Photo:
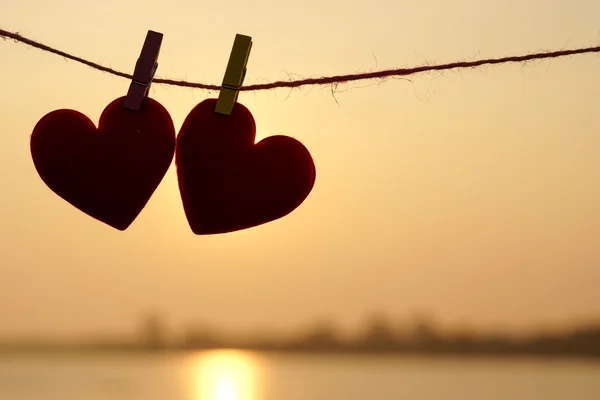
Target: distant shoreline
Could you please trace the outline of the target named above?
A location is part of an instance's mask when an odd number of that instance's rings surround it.
[[[0,346],[0,355],[67,355],[71,354],[86,355],[173,355],[226,350],[254,352],[271,355],[297,355],[313,357],[326,356],[341,356],[388,357],[392,358],[413,357],[433,359],[455,358],[472,359],[484,358],[493,359],[505,359],[509,360],[518,359],[563,360],[565,359],[600,362],[600,354],[596,353],[572,352],[565,351],[561,352],[511,351],[502,352],[465,351],[402,350],[330,349],[310,349],[268,348],[236,346],[211,347],[203,348],[165,348],[161,349],[105,347],[99,348],[84,346],[32,346],[6,347]]]
[[[97,335],[59,341],[47,337],[27,338],[0,338],[0,354],[45,353],[49,354],[68,353],[82,353],[95,354],[106,353],[141,354],[174,353],[228,349],[276,354],[298,354],[314,356],[324,355],[383,356],[410,356],[435,358],[446,357],[472,358],[476,357],[499,358],[577,359],[600,360],[600,322],[577,327],[561,332],[541,332],[524,337],[513,337],[496,334],[480,335],[466,331],[450,334],[443,334],[430,323],[419,321],[410,330],[400,331],[383,318],[373,318],[360,335],[351,337],[344,336],[330,324],[316,325],[311,329],[291,335],[255,334],[235,335],[204,328],[189,329],[176,336],[169,333],[161,319],[154,315],[144,320],[139,333],[131,335]]]

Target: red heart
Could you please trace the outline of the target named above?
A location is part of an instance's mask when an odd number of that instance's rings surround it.
[[[149,98],[145,100],[142,110],[134,112],[124,108],[125,97],[121,97],[109,104],[102,113],[98,127],[86,116],[74,110],[57,110],[46,115],[36,124],[31,137],[31,151],[34,164],[41,178],[52,191],[83,212],[119,230],[125,230],[141,212],[166,173],[172,161],[176,143],[174,126],[168,111],[159,103]]]
[[[215,113],[216,99],[207,99],[196,106],[187,117],[177,138],[176,159],[179,186],[186,216],[194,234],[210,234],[225,233],[248,228],[278,219],[290,213],[304,201],[314,186],[316,171],[310,152],[298,141],[288,136],[271,136],[255,144],[255,122],[249,110],[237,102],[230,116]]]

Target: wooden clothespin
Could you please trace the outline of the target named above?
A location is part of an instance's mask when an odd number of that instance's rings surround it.
[[[252,45],[252,38],[248,36],[237,34],[233,46],[215,109],[215,112],[226,115],[230,115],[237,100],[240,89],[245,78],[249,56]]]
[[[158,66],[158,58],[163,37],[163,34],[149,30],[146,37],[140,56],[137,60],[132,80],[124,104],[124,108],[134,111],[139,111],[142,107],[143,102],[147,95]]]

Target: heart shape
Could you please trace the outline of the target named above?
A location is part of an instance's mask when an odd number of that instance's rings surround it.
[[[83,212],[119,230],[125,230],[139,215],[165,175],[173,159],[176,143],[174,126],[168,111],[157,101],[146,98],[141,111],[130,111],[124,108],[125,96],[110,103],[102,113],[97,129],[91,120],[80,112],[66,109],[53,111],[43,117],[36,125],[32,133],[30,146],[34,165],[41,178],[52,191]]]
[[[179,186],[185,213],[194,234],[216,234],[245,229],[272,221],[290,213],[304,201],[314,186],[316,174],[314,163],[309,152],[303,144],[293,138],[285,136],[271,136],[255,144],[255,122],[249,110],[237,102],[230,115],[221,115],[214,112],[217,99],[207,99],[196,106],[185,119],[177,139],[176,162]]]

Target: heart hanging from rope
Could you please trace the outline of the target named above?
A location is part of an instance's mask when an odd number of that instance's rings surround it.
[[[34,128],[30,144],[34,165],[41,178],[52,191],[86,214],[119,230],[126,230],[146,205],[166,173],[173,159],[176,143],[175,130],[170,116],[166,109],[156,101],[148,98],[141,110],[133,112],[124,108],[125,97],[121,97],[109,104],[101,115],[97,129],[89,118],[74,110],[56,110],[43,117]]]
[[[176,161],[179,186],[186,215],[192,231],[197,234],[208,234],[225,233],[248,228],[278,219],[292,212],[306,199],[314,186],[316,174],[313,160],[309,152],[303,144],[288,136],[274,136],[268,137],[255,144],[255,122],[249,110],[237,102],[230,115],[222,115],[214,112],[217,99],[207,99],[196,106],[187,117],[177,138]]]

